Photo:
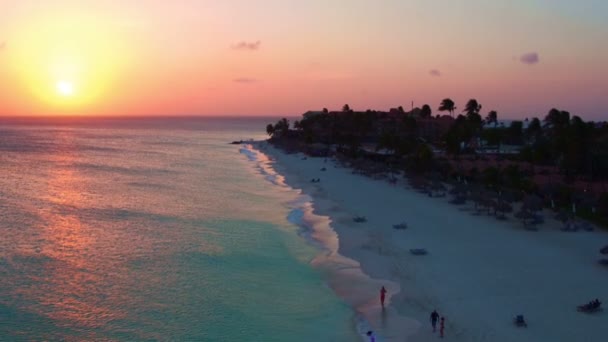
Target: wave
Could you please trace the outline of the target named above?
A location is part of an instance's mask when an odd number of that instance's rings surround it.
[[[275,185],[280,186],[286,187],[283,176],[278,173],[271,167],[272,159],[267,156],[259,151],[255,150],[252,145],[247,145],[244,147],[239,149],[239,152],[247,157],[250,162],[255,162],[255,167],[258,172],[263,175],[265,179]]]
[[[275,168],[274,160],[262,152],[257,150],[251,144],[239,150],[251,161],[255,163],[255,169],[268,181],[278,186],[300,191],[299,195],[293,200],[286,203],[290,210],[285,218],[298,229],[296,233],[308,243],[318,249],[320,253],[309,263],[314,267],[326,275],[325,285],[338,294],[345,283],[365,281],[371,279],[360,270],[358,262],[338,254],[338,236],[331,226],[331,217],[315,214],[314,202],[313,198],[297,189],[292,188],[284,182],[285,177],[279,174]],[[355,312],[353,319],[354,329],[363,341],[367,340],[365,335],[367,331],[371,330],[371,323],[359,312]],[[355,306],[350,305],[354,310],[359,311]],[[381,342],[381,338],[377,336],[376,341]],[[277,178],[280,182],[276,182]]]

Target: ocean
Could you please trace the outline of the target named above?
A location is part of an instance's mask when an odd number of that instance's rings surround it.
[[[263,155],[242,145],[227,144],[232,140],[265,138],[265,124],[276,119],[238,118],[30,118],[0,120],[0,341],[82,340],[125,341],[358,341],[355,313],[327,285],[323,274],[310,263],[324,249],[311,241],[299,221],[305,202],[299,191],[284,184]]]

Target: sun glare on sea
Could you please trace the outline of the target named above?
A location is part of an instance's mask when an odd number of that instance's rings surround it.
[[[66,97],[72,96],[74,93],[74,86],[72,82],[61,80],[56,83],[56,90],[59,95]]]

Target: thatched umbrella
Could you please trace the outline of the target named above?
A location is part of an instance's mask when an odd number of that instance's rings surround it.
[[[571,216],[568,211],[562,210],[555,216],[556,219],[564,223],[570,219],[571,217]]]
[[[542,199],[536,195],[527,195],[524,199],[523,203],[523,207],[531,211],[540,211],[542,208]]]
[[[534,218],[534,214],[528,210],[524,208],[523,207],[520,211],[515,214],[515,217],[522,220],[524,226],[527,226],[527,220],[531,220]]]
[[[559,193],[559,189],[557,185],[558,184],[550,183],[546,183],[548,184],[544,184],[541,188],[541,192],[544,196],[548,197],[551,203],[551,208],[555,210],[555,197],[557,197]]]
[[[499,196],[500,200],[505,201],[508,203],[512,203],[516,202],[518,197],[513,191],[510,191],[506,190],[508,191],[503,191],[499,193]]]
[[[504,219],[506,217],[505,214],[513,211],[513,209],[512,205],[505,201],[501,200],[500,200],[496,202],[495,201],[494,208],[496,215],[496,217],[500,219]],[[499,216],[498,212],[499,213],[501,214]]]
[[[595,197],[594,197],[590,194],[585,194],[580,203],[580,207],[589,208],[594,214],[596,211],[596,209],[599,203],[599,199]]]
[[[459,183],[455,185],[454,186],[450,191],[450,194],[455,195],[463,195],[467,193],[469,188],[468,186],[462,183]]]

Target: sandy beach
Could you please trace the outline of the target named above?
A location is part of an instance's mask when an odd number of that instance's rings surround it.
[[[273,167],[284,176],[287,184],[310,196],[315,217],[324,217],[337,236],[320,229],[314,237],[328,246],[329,251],[312,262],[331,267],[329,285],[367,321],[383,341],[433,341],[439,339],[438,333],[432,333],[428,317],[433,308],[446,318],[445,341],[605,341],[608,337],[608,314],[604,312],[589,314],[577,312],[576,307],[593,299],[608,300],[608,268],[597,263],[600,258],[599,249],[608,243],[608,234],[604,231],[566,233],[559,230],[561,223],[553,220],[550,212],[544,211],[545,222],[538,231],[524,231],[522,223],[511,216],[508,221],[499,221],[490,216],[473,214],[472,205],[456,206],[448,203],[448,198],[432,198],[409,189],[402,179],[396,184],[366,178],[323,158],[304,158],[303,154],[285,154],[265,142],[253,145],[275,161]],[[382,311],[379,301],[379,290],[382,285],[388,289],[387,307]],[[528,328],[518,328],[512,323],[516,314],[524,314]],[[415,256],[410,253],[411,248],[426,248],[429,255]],[[407,230],[395,230],[393,224],[407,222]],[[353,221],[354,216],[365,216],[367,221],[359,224]],[[319,178],[321,182],[311,183],[312,178]]]

